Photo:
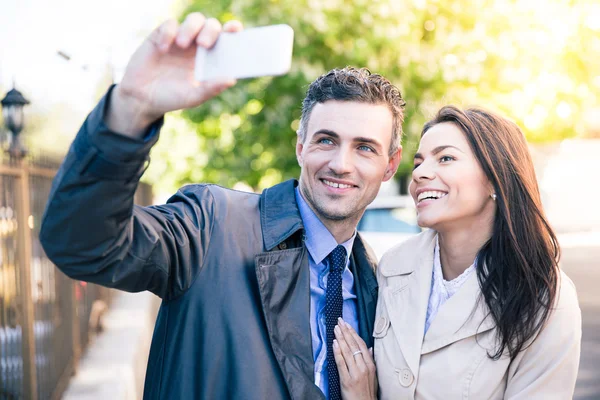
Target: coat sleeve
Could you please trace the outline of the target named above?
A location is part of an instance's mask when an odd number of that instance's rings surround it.
[[[178,192],[164,205],[145,208],[133,205],[134,194],[140,178],[144,171],[150,149],[157,140],[162,120],[153,125],[144,139],[135,140],[108,130],[103,121],[110,90],[84,122],[55,178],[41,225],[40,240],[47,255],[66,276],[132,292],[148,290],[165,299],[173,298],[185,291],[199,271],[208,247],[212,220],[213,199],[208,186],[190,186]]]
[[[562,278],[557,303],[546,325],[533,342],[520,356],[519,362],[514,362],[509,372],[509,377],[504,398],[512,400],[572,399],[579,367],[582,326],[581,311],[578,304],[577,296],[573,282],[562,272]]]

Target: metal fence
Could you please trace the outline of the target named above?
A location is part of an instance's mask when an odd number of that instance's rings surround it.
[[[59,163],[49,158],[30,156],[23,160],[10,160],[0,153],[0,399],[58,399],[64,391],[71,377],[76,371],[77,362],[92,336],[101,328],[99,317],[110,303],[110,290],[96,285],[71,280],[59,271],[46,256],[38,238],[41,220],[54,176],[58,168]],[[150,205],[152,195],[150,186],[141,184],[136,197],[136,204]]]

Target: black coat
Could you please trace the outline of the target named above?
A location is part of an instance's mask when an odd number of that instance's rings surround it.
[[[110,132],[103,123],[106,97],[100,103],[84,123],[55,179],[40,233],[41,242],[49,258],[70,277],[132,292],[150,290],[163,299],[153,336],[144,391],[144,399],[316,399],[325,397],[314,383],[314,369],[310,325],[310,286],[308,252],[303,243],[303,225],[294,196],[295,180],[288,181],[266,190],[260,195],[235,191],[212,185],[186,185],[164,205],[148,207],[133,206],[133,196],[150,148],[157,141],[158,133],[150,134],[147,140],[135,140]],[[357,234],[351,257],[351,268],[355,278],[360,334],[370,347],[378,286],[374,274],[376,260]]]

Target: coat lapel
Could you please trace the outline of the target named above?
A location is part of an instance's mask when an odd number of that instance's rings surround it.
[[[383,296],[396,339],[399,344],[406,362],[415,376],[417,376],[424,333],[425,321],[431,284],[435,238],[435,232],[430,230],[421,234],[422,238],[416,248],[412,249],[410,253],[404,252],[400,260],[392,254],[380,265],[380,272],[387,280],[387,284],[380,296]]]
[[[282,372],[292,399],[325,399],[324,395],[314,383],[314,365],[310,321],[310,273],[308,261],[308,251],[304,245],[286,250],[277,251],[289,246],[288,242],[294,242],[295,234],[304,228],[295,197],[296,180],[290,180],[263,191],[260,202],[261,222],[265,253],[255,256],[255,266],[263,312],[272,348]],[[370,347],[373,343],[372,335],[377,299],[377,283],[374,273],[376,259],[357,234],[351,257],[351,266],[355,279],[360,335]],[[280,246],[286,241],[286,247]]]
[[[295,188],[297,185],[297,180],[289,180],[262,191],[260,202],[260,213],[264,247],[268,252],[291,236],[298,230],[303,228],[301,216],[295,198]]]
[[[261,303],[271,345],[282,372],[292,399],[324,398],[323,393],[314,383],[314,363],[312,355],[312,347],[310,323],[310,280],[308,264],[308,251],[303,247],[259,254],[255,258],[255,267],[258,280]]]
[[[482,296],[476,272],[471,275],[459,290],[447,301],[441,306],[430,327],[425,337],[421,352],[424,354],[431,352],[455,342],[466,338],[492,329],[495,325],[492,318],[489,314],[489,310]]]
[[[377,301],[378,286],[374,272],[377,265],[376,257],[364,244],[358,233],[354,242],[352,254],[350,260],[350,268],[354,278],[354,287],[357,298],[357,311],[359,331],[359,335],[365,342],[368,348],[373,346],[373,334],[376,307]]]
[[[259,288],[260,299],[271,345],[292,399],[324,399],[324,395],[314,383],[314,366],[310,322],[310,275],[307,250],[304,245],[284,250],[276,250],[287,248],[290,242],[297,242],[294,235],[304,228],[295,198],[295,188],[298,181],[290,180],[263,191],[260,202],[261,222],[265,253],[259,254],[255,257],[255,267]]]

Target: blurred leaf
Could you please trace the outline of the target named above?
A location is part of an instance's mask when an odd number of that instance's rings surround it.
[[[421,128],[442,104],[455,104],[462,107],[475,105],[499,111],[519,123],[530,141],[550,141],[581,135],[593,129],[585,125],[583,116],[600,106],[600,28],[593,16],[600,18],[600,5],[583,2],[547,1],[541,9],[537,3],[513,0],[437,1],[410,0],[406,1],[356,0],[351,4],[343,0],[223,0],[219,1],[193,0],[185,12],[200,11],[223,21],[235,18],[242,20],[246,27],[286,23],[295,29],[295,44],[292,72],[282,77],[240,81],[237,86],[201,107],[173,116],[170,121],[182,118],[190,122],[185,130],[167,128],[153,154],[157,168],[151,165],[148,178],[158,183],[159,188],[174,187],[190,182],[206,181],[231,187],[240,180],[259,190],[277,181],[298,176],[299,170],[295,156],[295,133],[305,92],[311,80],[330,69],[349,65],[364,66],[387,77],[400,88],[407,102],[403,138],[404,155],[397,179],[409,176]]]

